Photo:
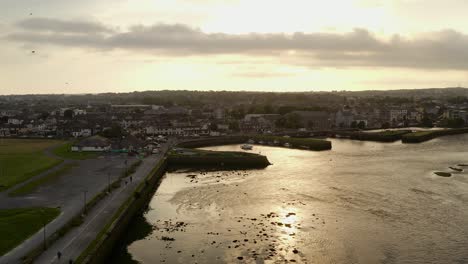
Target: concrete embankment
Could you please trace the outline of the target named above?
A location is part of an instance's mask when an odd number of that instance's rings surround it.
[[[194,168],[192,167],[237,169],[260,168],[264,168],[271,165],[266,156],[252,153],[227,151],[213,151],[189,149],[180,149],[180,148],[170,152],[168,158],[168,164],[172,167],[187,167]]]
[[[76,263],[106,263],[106,261],[116,244],[122,236],[133,217],[145,210],[159,184],[161,179],[165,172],[168,164],[167,162],[167,158],[163,158],[155,167],[146,178],[137,188],[135,191],[119,209],[113,217],[97,236],[96,238],[79,257]]]
[[[223,136],[221,137],[217,137],[201,138],[190,140],[186,140],[181,142],[177,144],[178,147],[187,148],[198,148],[203,147],[216,146],[234,144],[241,144],[246,142],[249,138],[246,136]]]
[[[405,135],[412,132],[411,130],[388,130],[390,131],[372,132],[341,132],[336,135],[340,135],[341,137],[348,138],[354,140],[368,141],[385,142],[392,142],[397,141],[402,139],[404,135]]]
[[[256,143],[264,142],[262,143],[264,144],[279,146],[283,146],[288,143],[291,148],[314,150],[313,151],[331,150],[332,146],[331,142],[326,140],[307,138],[298,138],[286,137],[267,135],[243,135],[241,136],[231,136],[217,137],[203,138],[186,141],[182,142],[178,144],[179,147],[188,148],[198,148],[203,147],[223,145],[234,144],[240,144],[245,143],[249,140],[253,140]]]

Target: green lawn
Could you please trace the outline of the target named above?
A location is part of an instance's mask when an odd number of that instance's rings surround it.
[[[436,131],[417,131],[419,132],[415,132],[407,134],[406,137],[417,137],[426,136],[434,133]]]
[[[18,209],[12,209],[0,210],[0,257],[6,253],[41,229],[44,223],[48,223],[54,219],[60,214],[60,210],[56,208],[22,208]]]
[[[74,142],[68,142],[54,149],[53,152],[56,156],[62,157],[66,159],[70,159],[81,160],[93,158],[97,157],[98,155],[97,153],[89,152],[72,152],[71,150],[71,146],[72,146]]]
[[[75,163],[69,163],[71,164],[67,164],[61,168],[46,175],[45,176],[38,179],[30,182],[26,184],[12,192],[9,193],[9,196],[19,196],[32,193],[38,189],[41,185],[52,182],[57,180],[63,175],[67,173],[74,167],[78,164]]]
[[[0,191],[7,189],[36,175],[53,167],[61,163],[62,160],[49,157],[44,154],[45,149],[60,143],[60,141],[50,140],[13,139],[0,139]]]
[[[369,132],[369,134],[371,134],[383,136],[389,136],[402,135],[407,134],[412,132],[408,130],[386,130],[388,131],[374,132]]]

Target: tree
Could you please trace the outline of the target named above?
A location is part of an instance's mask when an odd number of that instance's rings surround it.
[[[263,108],[264,108],[263,111],[263,112],[267,114],[272,113],[273,113],[273,107],[269,104],[265,104]]]
[[[351,128],[356,128],[357,126],[357,122],[355,121],[354,120],[351,124]]]
[[[209,127],[210,131],[217,131],[218,129],[217,124],[215,122],[211,122]]]
[[[456,118],[454,119],[448,119],[447,122],[447,126],[453,128],[459,128],[464,126],[465,122],[462,118]]]
[[[125,131],[122,128],[122,127],[117,124],[113,124],[112,127],[101,132],[101,135],[108,138],[121,138],[126,135]]]
[[[390,128],[390,123],[388,122],[384,122],[381,127],[382,129],[386,129]]]
[[[433,121],[426,115],[425,114],[421,121],[421,125],[424,127],[433,127]]]
[[[0,119],[0,123],[7,123],[8,121],[8,116],[1,116]]]
[[[364,121],[360,121],[357,125],[358,128],[360,129],[364,129],[366,127],[366,123]]]
[[[48,112],[44,112],[44,111],[40,113],[40,119],[48,119],[46,118],[50,115],[49,114]]]
[[[68,119],[72,119],[73,117],[73,110],[69,109],[68,109],[64,111],[64,118]]]
[[[239,125],[240,124],[236,121],[233,121],[229,123],[229,129],[233,131],[238,131],[240,130]]]
[[[301,127],[300,116],[296,114],[290,114],[283,116],[277,120],[275,124],[277,127],[288,128],[299,128]]]
[[[234,109],[230,112],[230,116],[233,118],[238,120],[244,118],[245,114],[245,111],[243,107],[239,107],[241,108]]]

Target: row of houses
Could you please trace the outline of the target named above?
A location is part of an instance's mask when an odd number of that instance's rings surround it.
[[[71,147],[71,151],[76,152],[135,152],[150,151],[159,146],[158,142],[149,142],[130,135],[125,136],[121,138],[110,139],[102,136],[96,135],[89,137],[85,138],[75,143]]]

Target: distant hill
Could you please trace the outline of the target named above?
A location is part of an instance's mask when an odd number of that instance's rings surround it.
[[[468,88],[458,87],[450,87],[448,88],[436,88],[414,89],[410,89],[388,90],[377,90],[355,91],[348,91],[338,92],[338,94],[346,96],[355,96],[362,97],[377,96],[386,97],[384,96],[393,97],[410,97],[419,98],[432,97],[435,99],[442,97],[468,96]]]
[[[373,98],[374,103],[379,104],[386,102],[390,103],[399,101],[425,98],[438,99],[443,99],[459,97],[468,97],[468,88],[456,87],[450,88],[409,89],[393,90],[343,91],[319,92],[312,91],[308,92],[260,92],[238,91],[206,91],[168,90],[122,93],[116,93],[61,95],[18,95],[0,96],[0,109],[12,104],[16,104],[18,108],[28,108],[39,105],[43,109],[67,105],[85,105],[90,104],[95,105],[126,104],[141,104],[171,106],[184,106],[200,108],[213,107],[223,107],[239,105],[250,106],[264,105],[266,113],[273,106],[294,106],[300,109],[315,110],[308,108],[316,106],[316,110],[337,108],[349,98]],[[388,100],[387,97],[396,99]]]

